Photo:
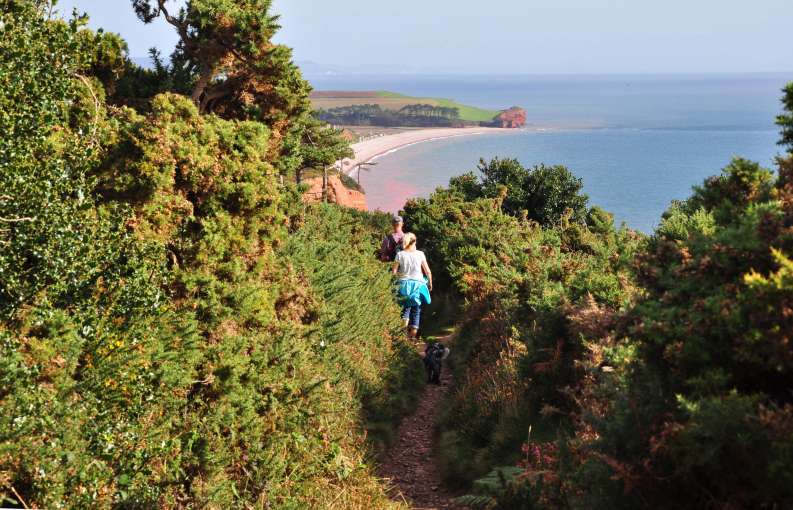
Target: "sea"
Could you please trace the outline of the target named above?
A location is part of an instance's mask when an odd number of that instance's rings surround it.
[[[563,164],[583,181],[583,188],[591,203],[614,213],[616,222],[650,234],[672,201],[686,198],[706,177],[717,174],[735,157],[745,157],[773,169],[775,157],[780,154],[775,117],[781,113],[781,88],[793,79],[793,72],[759,74],[571,75],[469,76],[324,74],[307,76],[316,90],[387,90],[420,97],[442,97],[489,109],[502,109],[517,105],[527,110],[528,128],[507,134],[486,134],[451,138],[414,144],[375,159],[377,165],[360,174],[370,208],[397,213],[409,197],[424,197],[456,175],[475,170],[480,159],[515,158],[526,166]]]

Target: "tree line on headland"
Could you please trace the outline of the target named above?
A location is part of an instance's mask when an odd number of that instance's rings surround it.
[[[143,23],[163,17],[181,37],[173,54],[148,71],[131,63],[119,35],[85,29],[85,19],[55,20],[47,0],[0,0],[0,385],[0,498],[3,506],[54,508],[398,508],[372,470],[371,456],[392,440],[395,423],[410,409],[421,386],[420,364],[411,347],[398,340],[400,322],[389,275],[373,256],[387,220],[383,215],[349,211],[330,204],[305,205],[293,177],[303,167],[321,168],[349,154],[348,142],[311,113],[307,85],[286,47],[271,42],[278,25],[269,0],[190,0],[183,11],[171,12],[166,1],[131,0]],[[658,229],[648,237],[615,225],[610,214],[588,204],[580,181],[563,166],[526,168],[510,158],[484,162],[425,199],[405,204],[405,226],[418,234],[438,282],[464,306],[454,355],[457,386],[441,413],[439,450],[446,477],[471,491],[460,502],[485,508],[787,508],[793,501],[793,155],[780,156],[776,173],[738,158],[666,212]],[[793,84],[778,119],[786,152],[793,149]]]
[[[335,125],[375,126],[390,127],[460,127],[466,124],[460,117],[458,108],[431,105],[427,104],[413,104],[404,106],[397,110],[386,109],[376,104],[364,104],[362,105],[353,105],[317,110],[316,115],[320,120]]]

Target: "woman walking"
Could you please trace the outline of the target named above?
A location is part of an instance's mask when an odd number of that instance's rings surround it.
[[[396,254],[393,267],[393,273],[398,276],[398,295],[403,308],[402,316],[409,338],[415,338],[419,327],[422,304],[429,304],[431,300],[429,293],[432,289],[432,275],[424,253],[416,248],[416,236],[412,233],[405,233],[402,239],[402,250]]]

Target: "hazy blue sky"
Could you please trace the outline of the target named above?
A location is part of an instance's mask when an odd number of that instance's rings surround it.
[[[480,1],[466,0],[274,0],[275,12],[282,14],[283,28],[277,39],[294,47],[296,60],[348,66],[375,65],[443,72],[585,73],[643,72],[793,71],[793,0],[500,0]],[[131,56],[145,56],[148,47],[156,45],[168,53],[176,40],[171,29],[163,22],[144,27],[135,17],[128,0],[61,0],[58,7],[68,12],[75,5],[92,16],[94,25],[121,33],[129,42]]]

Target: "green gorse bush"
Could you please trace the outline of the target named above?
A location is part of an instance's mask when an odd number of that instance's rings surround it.
[[[446,472],[451,480],[468,484],[479,478],[467,500],[491,508],[785,508],[793,503],[793,441],[790,361],[793,239],[793,157],[779,156],[777,173],[740,158],[693,190],[690,199],[672,204],[653,235],[645,238],[625,229],[614,230],[611,216],[596,207],[576,214],[572,205],[554,222],[541,221],[533,214],[528,172],[514,160],[480,163],[481,177],[466,173],[425,200],[410,201],[405,208],[407,225],[426,241],[445,284],[454,286],[466,301],[467,315],[456,344],[458,385],[443,414],[441,444]],[[500,465],[523,470],[499,487],[486,483]],[[785,113],[777,119],[787,148],[792,87],[785,88]]]
[[[373,415],[392,423],[404,412],[417,375],[413,353],[393,340],[399,321],[388,274],[374,256],[377,234],[369,217],[339,210],[336,206],[308,207],[301,202],[298,188],[280,185],[271,126],[257,120],[235,120],[200,113],[191,99],[170,92],[154,96],[141,111],[105,104],[106,84],[91,75],[101,52],[93,51],[80,20],[65,22],[46,19],[46,2],[3,2],[0,53],[0,244],[0,496],[4,504],[54,508],[366,508],[391,506],[371,472],[364,430]]]

